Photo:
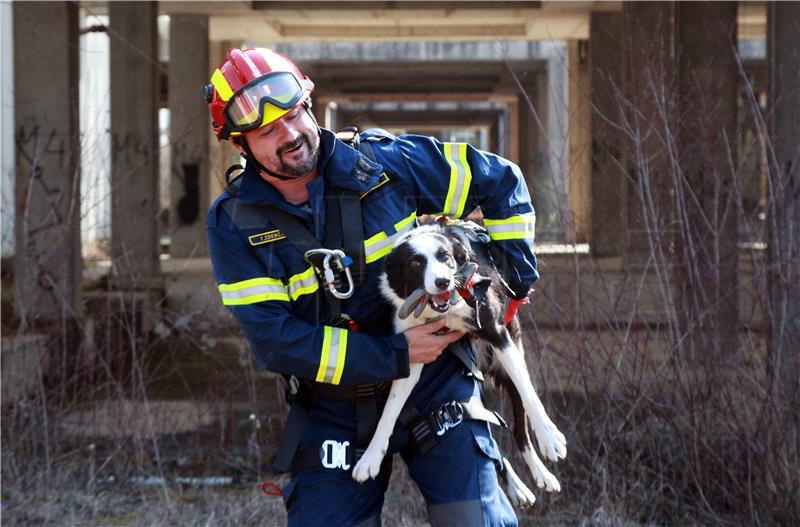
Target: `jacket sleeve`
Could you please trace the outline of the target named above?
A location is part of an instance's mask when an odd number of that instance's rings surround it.
[[[533,249],[535,225],[535,214],[524,178],[518,166],[498,156],[472,147],[464,143],[442,143],[433,138],[406,134],[395,141],[395,150],[408,170],[413,188],[418,200],[418,213],[423,214],[442,214],[455,218],[463,218],[480,206],[485,225],[493,242],[496,264],[518,299],[526,296],[539,276]]]
[[[384,337],[371,336],[335,327],[309,324],[295,316],[292,309],[292,295],[296,293],[298,281],[309,277],[300,275],[288,277],[277,259],[272,257],[270,265],[265,265],[246,244],[237,229],[209,225],[208,230],[209,249],[214,273],[223,302],[232,312],[246,336],[259,364],[268,370],[309,380],[337,385],[355,385],[406,377],[410,373],[406,338],[401,334]]]

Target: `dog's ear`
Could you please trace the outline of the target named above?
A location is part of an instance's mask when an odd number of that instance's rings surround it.
[[[451,243],[453,250],[453,255],[458,267],[470,260],[469,242],[465,239],[456,231],[452,229],[448,229],[444,232],[446,236]]]
[[[408,294],[404,279],[406,267],[408,263],[409,252],[407,243],[403,242],[392,250],[385,258],[382,265],[382,269],[387,277],[388,284],[400,298],[405,298]]]

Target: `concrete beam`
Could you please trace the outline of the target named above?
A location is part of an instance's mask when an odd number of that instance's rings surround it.
[[[79,85],[78,36],[78,5],[70,2],[14,2],[13,7],[15,90],[14,94],[15,120],[15,137],[17,149],[15,191],[16,200],[16,246],[15,259],[16,315],[24,321],[45,321],[74,316],[80,312],[80,282],[81,260],[80,245],[78,89]]]
[[[111,129],[112,151],[112,278],[119,287],[152,287],[159,272],[159,237],[156,217],[159,209],[158,162],[159,152],[157,111],[159,72],[156,19],[158,8],[157,3],[111,2],[109,6],[110,22]]]
[[[538,40],[587,39],[589,29],[589,10],[581,7],[574,9],[410,9],[354,10],[325,9],[307,10],[294,8],[229,16],[214,14],[210,19],[210,35],[212,40],[241,39],[248,41],[270,41],[285,42],[308,41],[347,41],[438,40],[484,40],[495,41],[499,38],[514,40]]]
[[[623,146],[624,136],[619,132],[622,122],[621,115],[624,108],[623,91],[623,18],[621,13],[593,13],[591,19],[591,30],[590,35],[592,116],[591,121],[591,154],[592,160],[590,249],[595,257],[613,257],[622,256],[625,244],[626,220],[626,163]]]
[[[170,252],[172,257],[204,256],[208,254],[205,229],[205,215],[209,198],[209,165],[208,160],[209,138],[208,130],[209,116],[208,108],[200,94],[200,88],[208,82],[208,21],[205,15],[173,15],[170,19],[170,50],[168,99],[170,112],[171,175]]]

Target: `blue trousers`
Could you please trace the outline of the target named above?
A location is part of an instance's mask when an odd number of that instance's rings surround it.
[[[404,455],[411,477],[417,484],[427,504],[432,527],[453,526],[463,527],[504,526],[517,526],[517,519],[505,494],[499,486],[496,469],[502,458],[486,422],[468,420],[447,431],[436,446],[424,454],[418,453]],[[351,479],[352,465],[349,469],[317,467],[294,474],[284,490],[284,498],[290,527],[379,526],[386,487],[384,482],[373,479],[361,484]],[[353,438],[334,438],[327,438],[343,441]],[[393,437],[394,451],[399,449]],[[407,436],[401,442],[409,441]]]

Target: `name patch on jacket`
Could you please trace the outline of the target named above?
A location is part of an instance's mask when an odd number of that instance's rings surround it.
[[[287,237],[278,230],[269,231],[252,235],[248,237],[249,243],[254,246],[270,243],[280,240],[284,239]]]

